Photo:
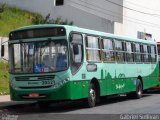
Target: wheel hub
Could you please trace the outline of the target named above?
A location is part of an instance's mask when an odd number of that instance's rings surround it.
[[[90,89],[90,97],[93,103],[94,100],[95,102],[96,95],[94,89]]]

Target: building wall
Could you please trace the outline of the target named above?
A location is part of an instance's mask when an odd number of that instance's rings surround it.
[[[154,2],[150,0],[138,0],[134,1],[126,0],[109,0],[112,2],[108,2],[105,0],[99,0],[101,1],[93,0],[64,0],[64,5],[62,6],[54,6],[55,0],[0,0],[0,2],[5,2],[10,5],[12,6],[16,6],[26,10],[39,13],[45,16],[49,13],[53,19],[60,17],[65,20],[66,19],[69,21],[73,21],[76,26],[92,29],[107,32],[123,35],[133,37],[137,37],[137,31],[152,34],[152,38],[156,40],[156,41],[160,41],[160,7],[159,9],[160,1],[158,0],[154,0]],[[127,9],[125,7],[130,8],[131,9]],[[152,14],[158,14],[156,15],[150,15]],[[111,3],[113,2],[117,4],[115,4]],[[145,13],[149,13],[150,14],[145,14]]]
[[[114,33],[114,22],[111,21],[101,17],[91,14],[87,12],[85,12],[77,8],[68,6],[69,5],[63,6],[63,9],[58,8],[60,7],[56,7],[55,6],[54,11],[58,11],[50,15],[54,18],[58,17],[62,17],[65,21],[66,18],[68,21],[73,21],[73,23],[76,27],[77,26],[90,29],[101,31],[107,32]],[[66,10],[67,12],[67,13],[65,12]]]
[[[158,0],[150,1],[152,0],[137,0],[135,1],[125,0],[123,4],[125,7],[133,9],[134,10],[128,10],[130,9],[123,8],[123,23],[115,23],[115,33],[118,34],[124,35],[132,37],[137,37],[137,33],[138,31],[146,33],[152,34],[152,38],[156,40],[156,41],[160,41],[160,9],[159,4],[160,6],[160,1]],[[155,14],[157,15],[154,15]]]
[[[99,17],[104,18],[111,21],[122,22],[122,16],[123,10],[120,6],[116,6],[110,3],[105,0],[98,0],[100,1],[94,0],[65,0],[65,5],[66,5],[72,8],[76,8],[83,11],[83,12],[87,12],[88,13]],[[111,0],[118,4],[123,5],[123,1],[121,0]],[[113,13],[117,13],[118,14],[113,14]],[[54,8],[56,8],[55,6]]]
[[[101,1],[93,0],[64,0],[64,5],[62,6],[55,6],[55,0],[0,0],[0,2],[4,2],[11,6],[15,6],[19,7],[23,9],[42,14],[44,16],[50,14],[53,19],[55,19],[58,17],[60,17],[65,20],[67,19],[69,21],[73,21],[74,25],[81,27],[88,28],[96,30],[98,30],[106,32],[114,33],[114,22],[122,23],[122,15],[123,11],[122,7],[116,6],[107,2],[106,0],[99,0]],[[121,0],[111,0],[119,4],[123,5],[123,1]],[[117,14],[112,14],[115,13]]]

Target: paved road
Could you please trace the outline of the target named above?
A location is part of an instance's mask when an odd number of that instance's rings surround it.
[[[115,97],[107,99],[104,98],[103,102],[97,106],[93,108],[86,108],[86,107],[83,102],[79,101],[73,102],[69,102],[54,104],[47,108],[39,108],[37,104],[34,102],[0,102],[0,119],[2,118],[6,120],[5,118],[13,118],[16,120],[53,120],[57,119],[66,120],[75,120],[90,119],[94,120],[101,119],[116,120],[122,118],[120,119],[125,119],[129,118],[130,119],[137,118],[139,119],[144,118],[148,120],[153,119],[158,119],[160,120],[160,115],[153,115],[156,114],[160,114],[160,91],[153,91],[155,92],[150,92],[143,95],[143,98],[138,100],[134,99],[129,99],[125,96]],[[130,114],[129,117],[125,115]]]

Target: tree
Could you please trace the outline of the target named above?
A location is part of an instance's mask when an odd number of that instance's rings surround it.
[[[54,24],[67,25],[73,25],[73,21],[69,22],[68,22],[67,18],[65,21],[60,17],[57,17],[55,20],[50,18],[50,14],[49,14],[45,17],[42,16],[38,14],[36,14],[36,17],[32,19],[33,24]]]
[[[4,3],[2,4],[0,4],[0,17],[1,19],[1,14],[4,12],[6,4]]]

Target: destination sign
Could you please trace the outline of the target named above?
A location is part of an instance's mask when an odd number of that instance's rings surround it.
[[[66,34],[65,28],[61,27],[49,27],[47,28],[38,28],[30,29],[22,30],[14,31],[9,34],[9,39],[12,40],[27,39],[34,38],[49,37],[65,36]]]

